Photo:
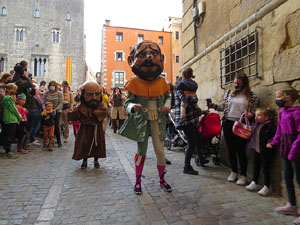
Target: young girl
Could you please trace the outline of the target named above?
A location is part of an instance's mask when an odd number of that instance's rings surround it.
[[[18,111],[22,117],[22,118],[20,122],[17,126],[16,131],[16,135],[18,139],[17,150],[19,152],[24,154],[28,152],[24,149],[27,149],[26,145],[29,140],[28,120],[27,115],[28,117],[28,112],[26,108],[23,107],[23,106],[26,102],[26,95],[23,93],[22,93],[17,96],[17,102],[16,106],[18,110]]]
[[[274,116],[274,112],[268,108],[258,108],[255,114],[255,118],[254,131],[249,143],[248,149],[253,149],[253,180],[246,188],[247,190],[252,191],[256,190],[258,186],[257,185],[259,178],[259,176],[261,165],[263,166],[264,178],[264,185],[262,189],[257,193],[263,196],[269,195],[270,191],[270,166],[273,153],[273,150],[266,148],[267,143],[271,140],[275,132],[275,128],[272,120]]]
[[[15,138],[16,127],[22,117],[18,111],[15,105],[15,95],[17,91],[18,88],[15,84],[11,83],[6,85],[6,95],[3,100],[1,104],[2,109],[3,113],[3,120],[4,124],[3,129],[3,146],[5,150],[6,154],[6,157],[11,158],[18,158],[15,154],[11,152],[11,146],[14,136]]]
[[[54,143],[54,139],[55,121],[55,110],[53,110],[53,104],[49,102],[46,102],[44,111],[41,113],[42,119],[42,126],[44,138],[43,142],[43,146],[42,150],[46,150],[53,151]]]
[[[289,89],[276,92],[276,104],[282,108],[279,113],[277,129],[276,133],[272,141],[268,145],[267,143],[267,148],[271,148],[274,146],[280,146],[280,154],[282,158],[284,178],[288,197],[288,202],[286,206],[275,208],[277,212],[282,214],[298,216],[296,202],[295,189],[293,181],[294,175],[295,174],[297,183],[300,188],[300,107],[294,106],[295,103],[299,97],[298,92],[294,89]],[[297,219],[293,221],[296,224],[300,224],[300,216]]]

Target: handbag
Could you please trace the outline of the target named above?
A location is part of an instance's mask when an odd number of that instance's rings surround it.
[[[244,112],[241,116],[239,121],[235,121],[235,122],[232,129],[233,133],[238,136],[245,139],[250,139],[253,130],[247,117],[244,116]],[[243,116],[245,118],[246,124],[242,123]]]

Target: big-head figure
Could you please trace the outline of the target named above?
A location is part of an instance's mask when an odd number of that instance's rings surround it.
[[[164,179],[165,169],[165,162],[164,145],[166,125],[166,113],[168,113],[170,108],[170,100],[169,87],[165,79],[160,76],[163,70],[164,57],[158,45],[152,41],[143,41],[133,47],[128,58],[128,63],[133,72],[136,76],[130,79],[124,86],[128,91],[128,96],[125,102],[126,110],[129,112],[129,116],[118,133],[137,142],[137,153],[135,157],[136,181],[134,191],[137,195],[142,193],[141,184],[141,178],[147,151],[148,139],[151,134],[157,161],[157,167],[160,180],[160,185],[162,189],[168,192],[172,191],[171,187],[166,182]]]
[[[87,165],[87,159],[93,156],[94,160],[94,164],[95,168],[99,168],[98,158],[105,158],[106,156],[105,139],[102,122],[107,116],[107,111],[102,101],[102,90],[101,86],[97,83],[93,81],[86,81],[82,86],[81,94],[80,99],[80,104],[68,113],[68,121],[80,121],[80,128],[76,137],[74,153],[72,159],[77,160],[83,159],[81,167],[86,169]]]

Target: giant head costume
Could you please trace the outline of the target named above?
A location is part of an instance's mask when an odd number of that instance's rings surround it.
[[[164,67],[164,55],[161,54],[161,52],[160,48],[157,43],[156,43],[152,41],[142,41],[133,47],[128,58],[128,63],[131,68],[133,73],[140,78],[147,81],[152,81],[156,79],[162,72]]]
[[[91,81],[86,81],[82,86],[81,95],[80,97],[81,103],[93,109],[97,109],[98,108],[100,103],[102,100],[102,92],[101,87],[97,82]]]

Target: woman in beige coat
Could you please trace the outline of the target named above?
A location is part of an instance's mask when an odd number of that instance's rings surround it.
[[[112,106],[111,111],[111,117],[114,133],[121,127],[125,119],[125,109],[124,107],[125,95],[123,95],[121,89],[119,88],[114,88],[113,93],[110,97],[110,102]]]

